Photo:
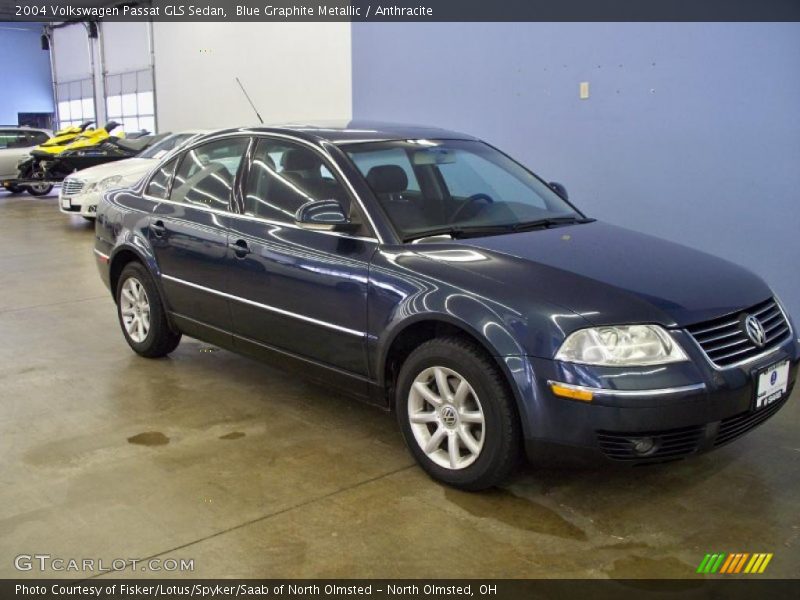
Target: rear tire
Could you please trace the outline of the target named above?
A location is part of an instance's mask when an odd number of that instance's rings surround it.
[[[171,329],[167,320],[163,302],[155,283],[149,272],[141,263],[133,262],[125,266],[120,275],[116,293],[118,317],[123,334],[130,347],[139,355],[148,358],[159,358],[167,355],[176,349],[181,339],[181,335]]]
[[[16,185],[11,184],[4,186],[7,191],[13,194],[17,194],[21,193],[25,191],[25,188],[22,187],[17,185]]]
[[[407,445],[421,467],[434,479],[464,490],[476,491],[497,485],[512,473],[521,455],[521,429],[515,402],[504,377],[490,356],[472,343],[456,337],[443,337],[428,341],[413,351],[400,369],[395,406],[399,424]]]

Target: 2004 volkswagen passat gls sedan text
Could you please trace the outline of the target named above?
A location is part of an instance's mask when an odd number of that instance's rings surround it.
[[[467,135],[433,128],[353,123],[348,127],[312,125],[225,130],[203,136],[168,158],[132,189],[107,191],[98,209],[95,251],[102,276],[115,298],[123,336],[136,353],[157,358],[174,351],[183,334],[290,368],[395,411],[406,442],[417,461],[433,478],[468,490],[492,486],[510,473],[520,455],[546,461],[564,456],[639,464],[677,459],[725,444],[772,417],[787,400],[797,375],[800,350],[789,316],[763,280],[732,263],[688,248],[590,219],[570,203],[561,184],[548,184],[495,148]]]

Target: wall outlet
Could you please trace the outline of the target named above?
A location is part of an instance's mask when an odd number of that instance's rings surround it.
[[[590,94],[589,93],[589,82],[581,82],[579,86],[579,95],[580,99],[588,99]]]

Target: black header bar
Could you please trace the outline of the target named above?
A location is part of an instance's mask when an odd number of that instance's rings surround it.
[[[594,600],[647,600],[651,599],[676,600],[751,600],[755,598],[768,598],[772,600],[794,600],[800,596],[800,580],[781,580],[730,578],[705,578],[700,575],[697,579],[627,580],[321,580],[239,580],[235,579],[199,580],[97,579],[81,580],[0,580],[0,597],[4,600],[20,599],[41,600],[76,600],[84,598],[100,598],[106,600],[148,600],[156,598],[212,598],[219,600],[238,598],[289,600],[546,600],[562,600],[568,598],[590,598]]]
[[[197,0],[192,2],[153,0],[0,0],[0,20],[56,22],[86,20],[139,21],[237,21],[242,22],[331,21],[377,22],[384,21],[427,22],[656,22],[697,22],[800,21],[800,0],[389,0],[385,2],[373,0]]]

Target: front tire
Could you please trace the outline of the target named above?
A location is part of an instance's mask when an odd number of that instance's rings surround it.
[[[7,191],[13,194],[19,194],[25,191],[26,190],[22,187],[17,185],[11,184],[9,184],[4,186]]]
[[[413,351],[401,368],[398,378],[396,408],[399,424],[407,445],[421,467],[434,479],[458,488],[474,491],[494,486],[506,479],[514,469],[520,457],[521,430],[514,400],[503,376],[492,359],[472,343],[455,337],[431,339]]]
[[[167,320],[163,302],[151,275],[141,263],[133,262],[124,267],[120,276],[116,292],[118,318],[125,338],[131,348],[139,355],[148,358],[159,358],[167,355],[176,349],[181,339],[181,334],[175,332],[171,329]]]

